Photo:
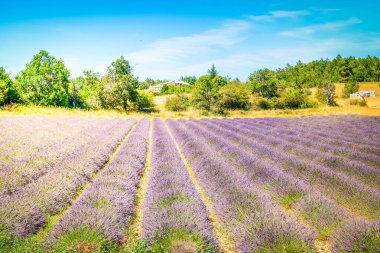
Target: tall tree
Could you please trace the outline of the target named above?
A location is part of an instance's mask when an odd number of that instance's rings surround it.
[[[132,75],[132,69],[128,61],[124,57],[120,57],[112,63],[108,69],[107,75],[103,79],[104,85],[100,95],[100,99],[102,107],[107,108],[118,109],[122,109],[126,112],[129,108],[130,102],[132,104],[136,102],[138,97],[138,94],[136,90],[138,86],[138,82],[136,78]]]
[[[249,77],[249,83],[252,88],[252,92],[257,94],[263,97],[271,98],[274,97],[278,97],[278,80],[277,80],[275,72],[265,68],[266,69],[261,69],[253,72]]]
[[[199,78],[195,84],[191,99],[193,103],[197,108],[207,110],[205,111],[210,111],[214,105],[216,105],[219,96],[218,93],[219,87],[217,83],[213,82],[213,80],[210,75],[204,75]]]
[[[34,55],[32,60],[27,64],[25,69],[16,77],[17,85],[20,91],[21,97],[24,102],[40,105],[68,106],[69,102],[69,70],[65,67],[64,63],[61,59],[57,59],[49,54],[47,51],[41,50],[38,54]]]
[[[215,65],[214,67],[214,63],[208,71],[208,74],[212,80],[214,78],[218,75],[218,70],[217,72]]]
[[[18,98],[18,96],[17,92],[13,86],[13,81],[10,77],[10,75],[6,72],[4,68],[0,67],[0,106],[10,102],[16,102]]]

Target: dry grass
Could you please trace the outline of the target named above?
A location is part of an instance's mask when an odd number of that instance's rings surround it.
[[[182,112],[175,112],[163,111],[151,113],[139,113],[135,112],[127,113],[111,110],[95,110],[91,111],[76,109],[49,107],[25,106],[18,106],[14,108],[7,108],[0,110],[0,115],[33,115],[63,117],[80,117],[103,118],[153,118],[157,117],[164,118],[207,118],[211,117],[215,118],[230,117],[238,118],[241,117],[257,118],[268,117],[295,117],[302,116],[333,115],[347,115],[352,114],[374,116],[380,116],[380,97],[367,99],[369,107],[351,106],[348,99],[337,99],[338,103],[342,106],[338,107],[331,107],[321,106],[317,108],[301,109],[292,110],[288,109],[284,110],[254,110],[244,111],[240,110],[232,111],[227,111],[225,115],[205,114],[199,111],[194,110],[190,110]]]
[[[380,96],[380,89],[379,82],[363,82],[359,83],[359,91],[375,91],[377,96]],[[342,83],[338,83],[334,86],[336,86],[335,92],[338,97],[341,98],[343,94],[344,84]]]

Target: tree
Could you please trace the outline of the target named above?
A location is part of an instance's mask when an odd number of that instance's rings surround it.
[[[218,72],[215,67],[214,65],[214,63],[208,71],[208,74],[210,77],[212,79],[218,75]]]
[[[358,92],[359,88],[359,84],[354,80],[349,80],[348,82],[344,84],[343,95],[344,98],[346,98],[350,97],[350,94],[357,92]]]
[[[89,108],[99,108],[99,93],[101,89],[100,74],[87,70],[84,71],[82,76],[75,78],[70,81],[69,89],[70,101],[70,106],[74,107]]]
[[[321,60],[319,65],[316,71],[317,80],[317,84],[319,88],[321,88],[324,93],[326,97],[326,105],[328,106],[332,106],[337,104],[334,100],[335,94],[335,86],[334,81],[338,80],[337,70],[332,63],[327,60]]]
[[[128,110],[130,106],[134,106],[137,100],[138,96],[137,90],[138,82],[131,72],[131,68],[128,61],[123,58],[125,57],[121,57],[113,62],[109,68],[106,76],[102,79],[103,86],[100,92],[99,96],[102,107],[107,108]]]
[[[214,85],[219,88],[223,87],[223,86],[227,85],[228,81],[227,83],[227,79],[221,76],[218,75],[212,78],[211,77],[210,75],[210,79],[211,78]]]
[[[192,102],[197,108],[202,109],[209,111],[211,110],[213,106],[215,106],[218,100],[219,96],[218,92],[219,88],[219,87],[213,80],[210,75],[204,75],[199,78],[195,84],[191,99]]]
[[[191,85],[194,85],[197,80],[198,79],[194,76],[182,76],[181,75],[180,80],[188,83]]]
[[[16,102],[18,99],[18,95],[13,85],[13,82],[8,73],[6,73],[5,69],[1,67],[0,68],[0,106],[11,102]]]
[[[277,97],[278,97],[278,91],[277,93],[278,85],[278,81],[276,77],[275,72],[265,68],[266,69],[261,69],[253,72],[249,77],[249,82],[252,88],[252,92],[257,94],[260,96],[268,98]]]
[[[23,101],[29,103],[40,105],[69,106],[69,70],[65,67],[64,63],[61,59],[57,59],[49,54],[47,51],[41,50],[38,54],[34,55],[32,60],[27,64],[25,69],[16,77],[17,85]]]

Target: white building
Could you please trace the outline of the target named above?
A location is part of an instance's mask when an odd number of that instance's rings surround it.
[[[376,95],[375,91],[361,91],[359,92],[358,92],[350,94],[350,99],[357,99],[366,98],[375,97]]]

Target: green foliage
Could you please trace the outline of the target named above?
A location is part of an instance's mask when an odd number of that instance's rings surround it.
[[[367,105],[367,101],[364,99],[350,99],[350,105],[360,105],[358,106],[366,107]]]
[[[192,86],[186,85],[182,85],[178,86],[172,85],[164,84],[162,88],[160,93],[163,95],[170,94],[181,94],[190,92],[192,88]]]
[[[288,88],[285,92],[283,96],[283,102],[285,107],[290,109],[301,108],[305,107],[307,101],[307,97],[302,90],[292,88]]]
[[[191,85],[194,85],[197,80],[198,79],[194,76],[182,76],[181,75],[180,80],[188,83]]]
[[[129,62],[122,57],[121,57],[111,64],[111,65],[108,69],[108,74],[102,79],[103,86],[99,93],[99,97],[100,103],[103,108],[117,109],[126,111],[137,106],[133,105],[137,102],[138,97],[138,93],[136,89],[138,85],[137,79],[133,76]]]
[[[168,229],[169,230],[155,235],[155,239],[151,247],[145,244],[145,249],[152,251],[143,251],[146,252],[164,253],[171,252],[193,252],[193,246],[196,252],[213,253],[219,252],[217,246],[210,243],[204,240],[201,235],[182,230],[178,230]]]
[[[96,252],[100,253],[113,252],[118,252],[118,246],[117,242],[113,242],[108,239],[103,235],[97,232],[95,232],[89,228],[78,228],[80,229],[73,230],[63,235],[59,238],[57,242],[50,246],[53,252]]]
[[[202,109],[207,111],[211,111],[211,109],[217,105],[219,98],[219,87],[218,83],[213,82],[213,78],[212,77],[208,75],[204,75],[199,78],[196,83],[194,87],[193,92],[191,97],[191,101],[194,106],[199,109]]]
[[[100,79],[100,75],[91,71],[84,71],[82,76],[76,78],[70,81],[69,89],[70,99],[70,106],[76,108],[76,107],[83,108],[99,108],[100,106],[98,99],[99,93],[102,88],[101,80]]]
[[[303,193],[299,191],[291,191],[285,195],[282,200],[281,203],[283,205],[287,208],[291,208],[292,205],[303,196]]]
[[[16,78],[17,86],[23,102],[39,105],[68,106],[69,104],[69,70],[65,67],[64,63],[60,58],[59,60],[49,54],[48,52],[42,50],[36,55],[34,55],[32,61],[27,64],[25,69]]]
[[[135,101],[136,110],[142,112],[149,112],[153,111],[155,106],[152,95],[141,91],[142,92],[138,92],[136,102]]]
[[[167,84],[163,84],[162,89],[161,87],[161,92],[159,93],[164,94],[168,94],[169,89],[169,85]]]
[[[227,85],[228,82],[227,79],[221,76],[216,76],[212,78],[211,77],[210,75],[210,77],[211,79],[213,83],[216,87],[220,88],[226,85]]]
[[[271,104],[269,99],[265,98],[261,98],[257,99],[255,103],[256,103],[257,108],[261,109],[266,110],[273,108],[272,104]]]
[[[208,71],[208,74],[212,80],[214,78],[217,76],[218,76],[218,70],[217,72],[215,65],[214,67],[214,63]]]
[[[18,98],[18,94],[15,88],[14,87],[13,81],[10,77],[8,73],[6,73],[5,69],[1,67],[0,68],[0,106],[11,102],[17,102]]]
[[[160,80],[155,80],[151,78],[146,78],[146,80],[142,82],[139,81],[138,84],[138,88],[141,89],[146,89],[157,84],[162,83],[162,81]]]
[[[327,98],[326,100],[326,95],[321,88],[317,88],[316,92],[315,92],[314,96],[320,103],[325,104],[326,104]]]
[[[228,84],[220,88],[219,92],[220,96],[220,101],[219,103],[222,108],[227,109],[241,109],[248,110],[250,107],[250,91],[246,86],[241,84],[239,85]]]
[[[275,72],[265,68],[266,69],[261,69],[253,72],[249,77],[249,82],[252,88],[252,92],[260,96],[270,98],[274,97],[278,97],[278,80],[277,80]]]
[[[176,96],[166,98],[165,107],[168,111],[172,111],[176,112],[183,111],[187,110],[189,106],[189,99],[185,96],[180,95],[176,95]]]
[[[297,253],[311,253],[315,252],[314,246],[307,243],[308,242],[298,240],[291,238],[288,236],[284,235],[275,242],[270,243],[272,244],[271,246],[267,246],[265,245],[258,248],[255,252],[260,253]]]
[[[346,98],[350,97],[350,94],[357,92],[358,92],[359,88],[359,84],[355,81],[353,80],[351,80],[344,84],[343,95],[343,97]]]

